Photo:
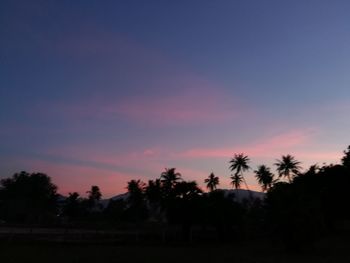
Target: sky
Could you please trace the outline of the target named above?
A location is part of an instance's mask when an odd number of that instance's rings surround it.
[[[165,169],[175,167],[185,180],[195,180],[205,189],[203,181],[212,172],[219,176],[222,188],[230,188],[229,160],[236,153],[244,153],[249,156],[252,169],[245,175],[249,188],[259,190],[253,172],[259,164],[269,165],[274,172],[273,164],[285,154],[293,154],[306,170],[312,164],[337,163],[350,142],[350,86],[350,2],[337,0],[276,1],[266,0],[262,1],[150,0],[145,1],[51,0],[34,1],[2,0],[0,4],[0,178],[6,178],[19,171],[44,172],[50,176],[63,195],[76,190],[83,195],[93,185],[99,185],[104,198],[125,192],[126,183],[133,179],[149,180],[158,178]]]

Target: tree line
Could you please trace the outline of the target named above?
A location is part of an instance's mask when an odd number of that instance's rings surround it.
[[[110,199],[107,205],[101,202],[102,194],[98,186],[92,186],[85,199],[76,192],[71,193],[66,197],[59,196],[57,187],[46,174],[21,172],[0,181],[0,219],[2,223],[61,225],[103,224],[111,227],[126,224],[136,225],[152,223],[180,227],[185,240],[189,239],[193,228],[199,227],[203,233],[209,229],[217,233],[219,240],[228,240],[233,236],[244,238],[267,236],[282,240],[288,247],[295,248],[301,247],[335,231],[350,219],[348,186],[350,185],[350,145],[342,158],[340,164],[319,166],[315,164],[302,173],[301,163],[292,155],[285,155],[275,162],[277,176],[273,173],[271,168],[263,164],[258,166],[254,172],[255,177],[265,195],[264,199],[256,198],[252,195],[242,201],[235,198],[234,193],[218,189],[220,179],[213,172],[203,180],[208,190],[204,192],[195,181],[186,181],[175,168],[165,169],[157,179],[144,182],[134,179],[127,183],[127,193],[115,199]],[[230,177],[233,189],[239,189],[243,185],[249,190],[244,173],[251,169],[249,156],[239,152],[229,161],[229,169],[232,173]]]

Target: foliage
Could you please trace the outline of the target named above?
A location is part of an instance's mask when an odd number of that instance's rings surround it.
[[[237,174],[231,175],[230,179],[231,177],[231,183],[233,187],[233,188],[238,189],[240,188],[241,184],[243,181],[243,176],[239,174],[235,173]]]
[[[204,181],[204,183],[206,183],[207,190],[208,188],[212,193],[212,191],[216,190],[217,186],[218,184],[219,186],[219,178],[215,176],[216,175],[212,172]]]
[[[267,191],[268,189],[272,187],[272,185],[274,182],[274,176],[270,170],[270,168],[265,165],[260,165],[257,170],[254,171],[256,179],[261,186],[263,191]]]
[[[88,213],[92,214],[101,212],[102,207],[99,201],[101,200],[102,196],[102,194],[98,186],[94,185],[92,185],[90,190],[85,193],[88,193],[88,197],[87,200],[84,200],[83,205],[86,205],[87,207]]]
[[[341,160],[343,166],[347,168],[348,169],[350,169],[350,144],[345,152],[344,150],[344,155]]]
[[[175,168],[165,169],[157,180],[149,180],[147,185],[140,180],[130,180],[127,184],[127,193],[111,200],[106,207],[102,206],[102,194],[98,186],[92,186],[86,198],[81,198],[78,192],[69,193],[68,197],[57,198],[57,188],[46,174],[21,172],[9,178],[0,181],[0,219],[10,223],[30,223],[45,224],[57,220],[56,214],[62,215],[61,219],[76,223],[87,222],[95,226],[99,223],[107,223],[111,225],[123,224],[146,225],[151,221],[169,229],[173,227],[181,229],[183,241],[192,241],[192,228],[215,229],[218,240],[227,241],[255,237],[259,235],[271,236],[273,240],[284,243],[288,249],[295,251],[308,247],[323,236],[341,229],[344,222],[349,222],[350,218],[348,186],[350,185],[350,171],[349,164],[350,148],[347,149],[339,165],[310,166],[305,172],[301,172],[300,162],[290,155],[284,155],[275,163],[279,177],[287,178],[288,182],[275,180],[270,168],[265,165],[260,165],[254,171],[256,179],[266,194],[263,200],[255,199],[251,196],[244,201],[240,201],[226,191],[216,189],[220,179],[212,173],[204,180],[209,192],[204,194],[195,181],[185,181]],[[236,153],[230,161],[231,182],[237,190],[245,180],[242,174],[250,169],[248,156]]]
[[[80,197],[79,193],[75,192],[71,193],[70,192],[67,198],[66,197],[65,203],[63,207],[63,216],[65,216],[72,220],[76,219],[82,216],[83,214],[82,200]]]
[[[241,182],[245,183],[247,190],[248,186],[243,176],[244,172],[249,170],[250,168],[249,164],[250,160],[247,156],[242,153],[239,154],[235,154],[233,158],[230,161],[230,170],[235,173],[231,176],[232,182],[230,183],[234,186],[233,187],[237,189],[240,188]]]
[[[161,175],[160,180],[164,188],[168,191],[169,191],[174,188],[177,183],[182,180],[181,178],[181,174],[176,172],[176,168],[169,168],[171,169],[166,168],[164,172],[161,173]]]
[[[128,191],[127,206],[125,210],[125,217],[134,222],[137,221],[141,221],[148,217],[148,213],[144,197],[145,197],[145,185],[142,181],[138,180],[132,180],[128,182],[128,186],[127,187]]]
[[[288,154],[289,155],[283,155],[281,160],[277,160],[275,164],[279,177],[283,177],[287,178],[289,182],[291,182],[293,177],[297,176],[300,172],[301,166],[299,166],[300,162],[296,160],[295,161],[295,157]]]
[[[91,190],[87,191],[88,195],[88,199],[94,202],[100,200],[102,196],[101,192],[98,186],[94,185],[95,186],[91,186]]]
[[[24,171],[15,174],[11,177],[0,181],[0,197],[2,216],[6,221],[23,222],[37,223],[41,222],[41,223],[49,221],[55,218],[57,211],[56,199],[57,197],[57,187],[51,181],[50,177],[42,173],[34,173],[30,174]]]

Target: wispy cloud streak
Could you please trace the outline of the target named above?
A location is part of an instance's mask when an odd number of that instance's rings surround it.
[[[293,147],[303,145],[308,139],[308,133],[303,131],[295,130],[297,131],[292,131],[282,134],[276,135],[256,143],[249,145],[241,145],[229,147],[215,148],[203,148],[191,149],[184,152],[180,154],[181,156],[191,158],[221,157],[225,157],[227,158],[232,157],[233,153],[243,152],[251,156],[256,157],[267,157],[272,156],[281,151],[289,150]]]

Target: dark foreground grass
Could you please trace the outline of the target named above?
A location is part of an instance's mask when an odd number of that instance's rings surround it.
[[[0,250],[0,262],[9,263],[45,262],[46,263],[71,263],[124,262],[132,263],[140,262],[167,263],[208,262],[212,263],[217,262],[224,263],[228,262],[251,263],[277,262],[282,263],[296,262],[300,263],[327,262],[331,263],[338,262],[350,262],[350,239],[344,238],[336,238],[327,240],[318,244],[313,248],[301,253],[287,253],[278,245],[265,242],[243,243],[219,245],[188,245],[164,246],[160,245],[144,246],[130,245],[126,246],[102,245],[96,245],[42,244],[28,244],[2,243]]]

